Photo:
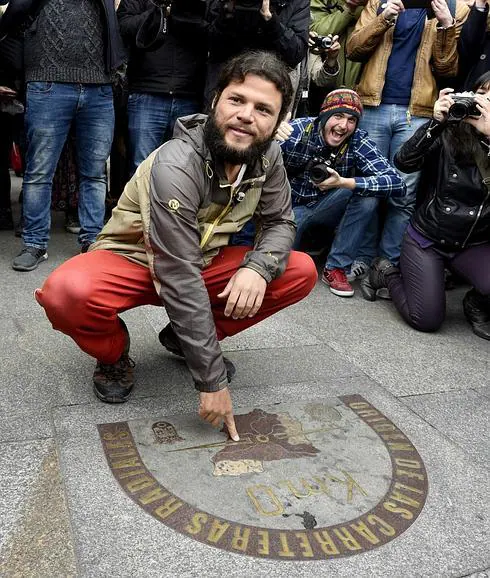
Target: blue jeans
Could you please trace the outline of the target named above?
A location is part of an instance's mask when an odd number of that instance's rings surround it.
[[[379,199],[371,197],[364,197],[357,195],[352,195],[338,227],[325,266],[326,269],[332,269],[337,268],[345,270],[349,268],[356,257],[360,246],[364,239],[369,222],[369,218],[376,212]]]
[[[46,249],[48,244],[51,221],[50,211],[52,183],[57,164],[72,123],[75,127],[76,151],[80,181],[78,210],[81,229],[79,236],[80,245],[93,242],[104,225],[106,186],[106,162],[110,153],[113,135],[114,119],[112,85],[96,85],[42,82],[29,82],[27,86],[25,123],[26,141],[26,165],[23,184],[23,207],[24,227],[22,236],[25,245]]]
[[[128,100],[128,117],[129,139],[130,167],[131,175],[135,172],[140,163],[146,159],[149,154],[172,137],[175,121],[180,117],[200,112],[200,104],[197,100],[170,96],[141,93],[130,93]]]
[[[333,189],[322,196],[318,201],[305,205],[296,205],[293,197],[293,210],[297,227],[296,237],[292,249],[299,250],[301,246],[303,236],[308,228],[315,226],[320,226],[330,232],[334,231],[341,220],[347,206],[352,196],[352,191],[347,189]]]
[[[361,247],[356,258],[369,264],[376,255],[386,256],[395,266],[399,262],[402,240],[409,221],[415,209],[416,190],[420,175],[419,171],[412,174],[400,173],[404,179],[407,187],[407,193],[405,197],[388,198],[387,203],[387,212],[383,230],[378,244],[378,212],[374,211],[366,215],[367,230]],[[427,122],[427,118],[417,117],[407,118],[407,107],[393,104],[382,104],[376,107],[366,106],[360,122],[360,127],[368,132],[371,139],[375,141],[380,152],[393,163],[394,156],[403,143],[407,141],[419,127]]]

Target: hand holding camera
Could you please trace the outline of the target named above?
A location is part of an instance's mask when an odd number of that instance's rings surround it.
[[[467,117],[465,121],[473,126],[482,134],[487,137],[490,137],[490,101],[488,96],[478,93],[474,95],[474,103],[475,109],[479,112],[479,116],[473,115]]]
[[[308,45],[311,53],[316,55],[321,54],[324,58],[328,67],[332,68],[336,66],[338,55],[341,47],[338,41],[338,35],[319,36],[316,32],[310,30]]]
[[[487,105],[490,104],[484,96],[470,92],[454,93],[453,88],[445,88],[440,91],[438,100],[434,103],[433,118],[440,122],[446,121],[456,123],[465,120],[475,120],[479,118],[486,109]]]

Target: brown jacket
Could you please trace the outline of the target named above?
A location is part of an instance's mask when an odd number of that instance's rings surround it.
[[[431,118],[433,105],[437,98],[438,92],[434,75],[445,77],[456,76],[458,69],[458,60],[457,45],[462,26],[470,10],[461,0],[457,0],[454,25],[446,29],[438,28],[436,18],[426,21],[416,59],[409,110],[412,115]],[[381,101],[388,61],[393,45],[394,26],[390,25],[379,12],[381,0],[368,0],[347,43],[347,55],[352,60],[366,62],[359,82],[356,89],[364,105],[378,106]]]
[[[278,143],[274,142],[260,160],[247,168],[240,183],[235,188],[225,179],[223,167],[214,161],[204,141],[203,129],[206,118],[203,114],[178,119],[173,138],[151,154],[140,166],[126,187],[109,221],[89,250],[108,249],[150,268],[155,286],[181,344],[188,365],[197,388],[202,391],[215,391],[227,386],[226,371],[217,337],[208,294],[200,272],[228,243],[231,234],[240,230],[254,214],[258,230],[253,250],[248,252],[241,266],[254,269],[268,282],[284,273],[295,234],[295,227],[291,204],[291,194]]]

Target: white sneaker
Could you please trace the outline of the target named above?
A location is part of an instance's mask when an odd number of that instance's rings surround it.
[[[361,261],[354,260],[351,266],[350,273],[347,274],[347,279],[350,283],[358,279],[363,279],[367,274],[369,270],[369,266],[365,263]]]

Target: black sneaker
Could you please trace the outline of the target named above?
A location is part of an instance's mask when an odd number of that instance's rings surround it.
[[[478,336],[486,340],[490,340],[490,296],[484,296],[473,289],[467,292],[463,300],[463,308],[466,319],[467,319],[472,327],[473,332]]]
[[[107,403],[123,403],[127,401],[134,386],[133,371],[135,363],[129,356],[130,339],[125,323],[119,319],[127,335],[127,342],[123,353],[117,362],[113,364],[104,364],[98,360],[93,376],[93,390],[98,399]]]
[[[24,246],[22,250],[15,258],[12,263],[12,268],[17,271],[31,271],[37,268],[39,264],[47,259],[48,255],[45,249],[41,249],[31,246]]]
[[[78,235],[80,232],[81,228],[80,223],[77,217],[71,215],[67,215],[65,221],[65,230],[69,233]]]
[[[177,336],[174,331],[170,323],[165,328],[160,331],[159,338],[160,343],[169,351],[175,355],[184,358],[184,355]],[[232,361],[225,357],[223,357],[227,372],[227,377],[230,383],[236,372],[236,369]]]

